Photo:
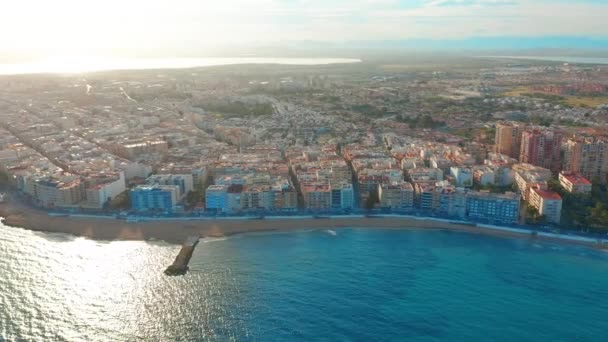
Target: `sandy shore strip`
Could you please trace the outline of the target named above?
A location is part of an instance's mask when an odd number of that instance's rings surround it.
[[[98,218],[86,215],[64,216],[52,216],[47,212],[16,204],[2,203],[0,207],[0,217],[4,218],[5,225],[37,231],[65,233],[97,240],[148,240],[155,239],[181,245],[189,236],[197,235],[201,237],[222,237],[241,233],[314,229],[367,228],[396,229],[445,229],[501,236],[560,241],[596,247],[608,246],[608,240],[599,240],[591,238],[540,232],[533,234],[529,230],[471,223],[431,218],[394,215],[385,215],[377,217],[337,217],[325,218],[297,217],[277,217],[261,219],[243,219],[233,218],[211,219],[168,219],[133,222],[110,218]]]

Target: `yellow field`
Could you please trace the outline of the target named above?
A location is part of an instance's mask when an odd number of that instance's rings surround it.
[[[593,97],[575,96],[559,95],[564,97],[567,103],[572,106],[578,107],[583,106],[592,107],[596,107],[604,104],[608,104],[608,97]],[[535,90],[530,87],[526,86],[520,86],[514,88],[511,90],[503,93],[502,95],[508,97],[518,97],[525,93],[541,93],[551,95],[555,94],[546,93]]]
[[[567,99],[567,103],[573,106],[581,106],[596,107],[601,105],[608,104],[608,97],[586,97],[568,96]]]
[[[502,94],[503,96],[510,97],[516,97],[521,96],[522,93],[529,93],[533,92],[531,88],[529,87],[524,86],[520,86]]]

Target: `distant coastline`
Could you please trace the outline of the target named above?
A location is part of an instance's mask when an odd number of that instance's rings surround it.
[[[305,65],[320,65],[354,63],[360,63],[361,59],[341,58],[279,58],[245,57],[216,57],[212,58],[149,58],[115,59],[93,58],[53,59],[27,63],[0,64],[0,75],[47,74],[64,74],[127,70],[181,69],[229,65],[258,64]]]
[[[162,240],[169,243],[180,244],[193,234],[202,237],[223,237],[244,233],[278,231],[290,231],[306,229],[372,228],[387,229],[422,229],[451,230],[499,236],[538,239],[577,244],[602,249],[608,247],[608,239],[603,239],[537,231],[438,218],[401,215],[353,216],[336,216],[319,218],[298,216],[294,217],[271,217],[260,219],[243,217],[213,218],[181,218],[157,220],[150,220],[142,222],[129,222],[111,217],[105,218],[97,218],[84,215],[71,217],[67,216],[50,215],[45,211],[8,203],[0,203],[0,219],[4,225],[36,231],[55,233],[64,233],[96,240]]]

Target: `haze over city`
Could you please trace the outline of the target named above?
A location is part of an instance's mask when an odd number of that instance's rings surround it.
[[[457,48],[491,49],[502,48],[605,48],[607,40],[604,15],[608,9],[608,3],[600,0],[567,1],[559,0],[372,0],[339,1],[313,0],[306,1],[266,0],[203,1],[185,0],[180,2],[135,0],[79,1],[66,0],[48,1],[27,0],[7,3],[0,14],[0,29],[7,34],[0,36],[0,49],[6,60],[16,61],[20,56],[29,58],[83,56],[189,56],[202,57],[230,53],[260,53],[260,47],[291,48],[307,47],[358,48],[430,48],[434,49]]]

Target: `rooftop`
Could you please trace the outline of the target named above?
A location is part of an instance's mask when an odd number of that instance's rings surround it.
[[[538,189],[534,188],[536,189],[533,189],[540,197],[546,200],[560,200],[562,199],[560,195],[556,192],[548,190]]]
[[[584,177],[578,174],[568,173],[562,173],[561,176],[566,179],[571,183],[575,185],[591,185],[591,182]]]

